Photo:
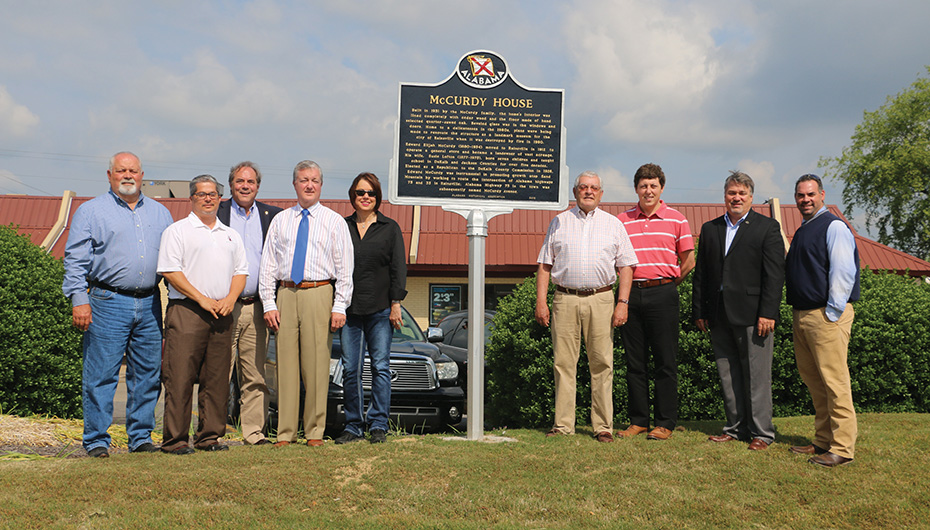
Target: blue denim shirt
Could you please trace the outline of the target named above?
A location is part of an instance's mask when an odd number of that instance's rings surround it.
[[[112,191],[97,197],[80,206],[73,217],[66,246],[64,261],[65,274],[62,288],[65,296],[70,298],[73,306],[88,304],[88,279],[104,283],[119,289],[136,290],[150,289],[157,284],[156,265],[162,232],[173,222],[170,212],[161,204],[140,194],[139,200],[133,209]]]

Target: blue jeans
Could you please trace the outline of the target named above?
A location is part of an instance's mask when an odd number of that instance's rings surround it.
[[[160,295],[143,298],[134,298],[92,286],[89,298],[92,314],[92,322],[83,337],[83,371],[82,392],[84,425],[83,446],[88,451],[97,447],[108,447],[111,439],[107,431],[113,420],[113,402],[124,352],[127,360],[126,381],[127,386],[126,425],[130,449],[134,449],[144,443],[151,442],[151,432],[155,427],[155,409],[160,391],[160,373],[162,344]]]
[[[342,360],[344,371],[344,406],[346,418],[345,430],[359,436],[365,432],[365,422],[363,417],[364,401],[362,377],[366,344],[371,363],[372,386],[370,405],[367,415],[369,430],[377,429],[388,430],[391,390],[390,363],[390,349],[393,336],[393,331],[389,320],[390,308],[365,316],[347,315],[346,323],[341,332]]]

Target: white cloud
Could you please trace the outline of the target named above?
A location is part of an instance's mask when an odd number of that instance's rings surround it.
[[[635,191],[632,186],[632,177],[623,175],[621,171],[613,167],[608,166],[596,168],[595,172],[600,176],[602,185],[604,191],[603,202],[637,202],[637,197]],[[572,185],[577,175],[573,175],[570,181]]]
[[[293,102],[285,90],[276,83],[256,77],[240,79],[209,50],[199,50],[187,61],[193,64],[188,72],[181,73],[154,66],[143,72],[135,85],[129,104],[147,110],[160,120],[201,129],[224,129],[277,121],[287,116],[293,107]]]
[[[604,130],[610,138],[624,141],[672,143],[695,137],[702,125],[699,120],[701,104],[726,67],[716,57],[716,45],[712,34],[714,24],[696,8],[686,3],[647,2],[640,0],[611,1],[593,0],[579,3],[579,9],[572,10],[566,21],[565,33],[569,49],[577,68],[577,76],[571,87],[575,111],[587,115],[603,115]]]
[[[755,188],[754,195],[754,203],[760,203],[771,197],[781,197],[783,190],[781,184],[776,182],[774,178],[775,174],[775,167],[773,162],[769,161],[758,161],[743,159],[737,165],[737,169],[747,174],[753,179]]]
[[[0,85],[0,139],[7,139],[20,138],[32,136],[40,123],[40,119],[24,105],[18,104],[7,90],[5,86]]]

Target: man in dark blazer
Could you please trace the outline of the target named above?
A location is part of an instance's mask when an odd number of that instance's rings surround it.
[[[764,450],[774,441],[775,431],[772,421],[771,369],[772,363],[774,326],[778,316],[784,278],[785,250],[778,221],[751,210],[754,187],[752,179],[746,174],[734,171],[725,181],[725,215],[705,223],[701,230],[693,282],[693,317],[699,329],[711,332],[711,339],[722,388],[727,421],[721,435],[708,437],[712,442],[750,441],[749,450]]]
[[[218,219],[241,235],[246,249],[249,271],[245,287],[233,311],[235,326],[232,343],[232,359],[229,375],[236,367],[240,385],[240,424],[246,443],[260,445],[268,443],[263,433],[267,413],[269,397],[264,374],[264,367],[268,338],[261,301],[257,293],[259,270],[264,239],[272,219],[282,209],[259,202],[255,199],[261,182],[261,172],[253,162],[245,161],[232,167],[229,174],[231,200],[220,202],[217,213]]]

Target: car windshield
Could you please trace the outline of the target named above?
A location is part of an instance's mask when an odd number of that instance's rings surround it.
[[[400,329],[394,329],[392,342],[399,342],[414,341],[425,342],[425,338],[421,330],[416,322],[406,309],[402,308],[402,324]]]

